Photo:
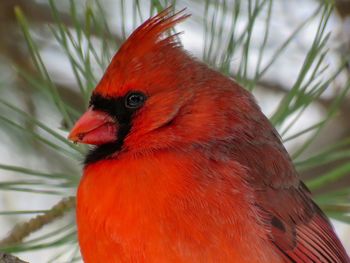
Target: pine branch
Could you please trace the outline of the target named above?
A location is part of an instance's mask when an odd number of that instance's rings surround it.
[[[8,236],[0,241],[0,247],[6,247],[14,245],[21,243],[24,239],[32,233],[40,229],[44,226],[50,223],[63,216],[67,212],[71,210],[75,207],[75,197],[71,197],[65,198],[61,200],[48,211],[42,215],[37,216],[33,218],[26,222],[17,225],[13,228]]]
[[[28,263],[28,262],[20,260],[20,259],[12,255],[0,252],[0,263]]]

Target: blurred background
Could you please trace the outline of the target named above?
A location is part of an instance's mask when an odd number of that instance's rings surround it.
[[[175,10],[186,9],[192,16],[176,28],[177,32],[183,31],[180,37],[185,49],[191,52],[194,56],[234,79],[254,94],[261,108],[278,130],[302,178],[312,191],[317,202],[332,220],[338,234],[350,253],[350,97],[348,91],[350,87],[350,0],[325,1],[307,0],[223,0],[131,1],[118,0],[0,0],[0,202],[0,250],[16,255],[29,262],[80,262],[80,256],[75,234],[74,209],[74,194],[81,172],[81,162],[87,149],[82,146],[72,144],[65,139],[69,129],[87,105],[91,91],[101,77],[112,56],[126,37],[145,19],[172,4]]]

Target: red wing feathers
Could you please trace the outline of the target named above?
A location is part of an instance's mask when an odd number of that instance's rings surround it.
[[[287,262],[307,263],[312,262],[343,263],[350,262],[345,250],[336,236],[330,223],[321,210],[309,198],[309,194],[306,190],[305,186],[301,183],[299,189],[281,189],[273,191],[282,191],[284,195],[288,195],[290,199],[290,203],[284,207],[282,202],[278,208],[279,214],[274,207],[270,207],[269,211],[266,211],[270,218],[270,229],[271,241],[285,258]],[[299,203],[302,199],[306,201],[302,208],[306,210],[302,214],[301,210],[295,210],[293,204],[295,201]],[[281,206],[283,211],[281,214]]]
[[[237,160],[249,170],[249,183],[255,191],[256,208],[260,211],[262,222],[271,240],[277,251],[284,257],[286,262],[308,263],[310,262],[345,263],[350,262],[350,260],[327,218],[316,204],[312,201],[310,192],[304,184],[300,181],[293,165],[286,151],[280,142],[276,132],[272,129],[272,133],[260,131],[261,141],[251,141],[247,143],[241,142],[236,142],[240,147],[235,148],[235,156]],[[259,122],[263,125],[268,123],[260,119]],[[263,129],[266,131],[271,131],[271,129]]]

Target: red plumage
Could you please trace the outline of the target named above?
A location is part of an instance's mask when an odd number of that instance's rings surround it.
[[[164,36],[164,32],[187,17],[181,13],[173,15],[167,9],[140,26],[123,45],[113,59],[104,76],[93,93],[90,109],[77,123],[69,137],[75,141],[100,145],[88,155],[77,195],[77,221],[80,247],[85,262],[301,262],[350,262],[343,247],[336,236],[327,218],[311,199],[311,194],[299,179],[294,167],[276,132],[255,102],[251,94],[233,81],[194,59],[184,51],[173,36]]]

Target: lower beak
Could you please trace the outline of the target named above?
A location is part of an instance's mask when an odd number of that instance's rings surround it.
[[[113,142],[117,140],[117,134],[118,126],[115,120],[105,112],[92,110],[90,107],[81,117],[75,124],[70,133],[68,137],[72,141],[86,144],[99,145],[108,143]]]

